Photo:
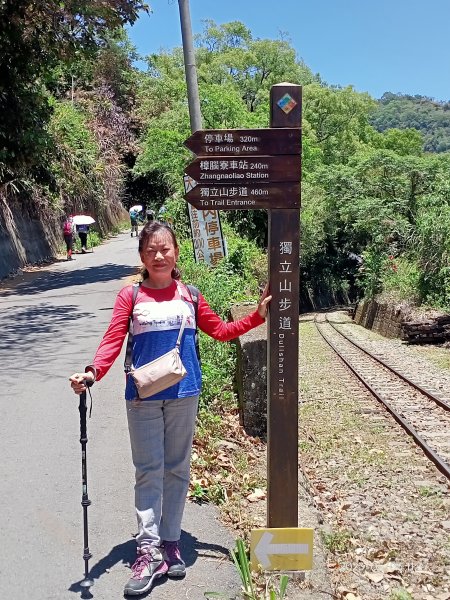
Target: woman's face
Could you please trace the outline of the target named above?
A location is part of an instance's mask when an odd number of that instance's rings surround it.
[[[179,254],[179,249],[175,247],[171,236],[169,232],[163,230],[157,232],[150,237],[140,253],[141,259],[149,274],[149,279],[158,283],[165,283],[170,284],[172,278],[171,273],[176,264]]]

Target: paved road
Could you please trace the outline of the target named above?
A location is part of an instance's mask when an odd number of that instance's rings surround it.
[[[90,361],[109,320],[116,293],[138,271],[137,239],[122,233],[87,255],[76,255],[74,261],[57,263],[45,269],[31,280],[17,281],[8,289],[0,287],[0,350],[2,361],[0,457],[2,481],[0,488],[0,597],[12,600],[69,600],[83,597],[104,600],[123,597],[122,588],[130,573],[128,566],[134,558],[135,545],[132,536],[136,529],[133,504],[133,475],[123,396],[123,356],[117,360],[107,377],[94,388],[92,417],[88,422],[88,490],[92,505],[88,508],[92,575],[96,582],[89,595],[83,596],[79,585],[84,573],[81,494],[81,447],[79,441],[78,399],[69,388],[67,377]],[[213,507],[188,504],[183,525],[182,545],[189,569],[186,579],[179,581],[161,580],[149,595],[154,600],[200,600],[206,590],[221,591],[234,598],[239,588],[238,576],[229,561],[224,559],[234,542],[229,533],[219,525]]]

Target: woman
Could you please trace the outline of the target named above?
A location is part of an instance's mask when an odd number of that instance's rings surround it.
[[[89,225],[85,224],[77,224],[76,226],[76,230],[80,240],[81,246],[81,251],[83,254],[87,252],[87,241],[89,230]]]
[[[196,312],[189,290],[180,280],[180,274],[176,265],[179,253],[177,241],[171,227],[156,221],[145,224],[139,239],[139,254],[144,267],[143,278],[133,306],[133,286],[124,287],[117,296],[111,321],[91,365],[86,368],[84,373],[76,373],[70,377],[71,386],[77,395],[84,391],[86,383],[91,384],[105,375],[119,354],[128,329],[129,315],[133,317],[132,364],[136,368],[162,355],[175,347],[181,321],[187,317],[180,351],[182,361],[188,372],[187,376],[175,385],[147,398],[139,399],[132,377],[127,375],[125,396],[133,462],[136,470],[135,505],[138,525],[137,544],[137,558],[132,567],[132,576],[125,586],[124,594],[137,595],[147,592],[155,579],[165,574],[174,577],[184,577],[185,564],[180,555],[179,544],[183,511],[189,483],[190,457],[201,384],[201,371],[195,344],[196,326],[215,339],[225,341],[235,338],[264,322],[270,297],[265,290],[255,312],[236,322],[226,323],[211,309],[202,295],[198,294]]]
[[[66,245],[67,256],[67,260],[72,260],[73,245],[73,241],[74,225],[72,216],[68,216],[63,225],[63,232],[64,238]]]

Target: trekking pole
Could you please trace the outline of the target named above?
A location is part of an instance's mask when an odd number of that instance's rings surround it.
[[[84,548],[83,558],[85,565],[85,577],[80,584],[82,588],[89,588],[94,585],[94,581],[89,578],[89,568],[88,563],[92,555],[89,550],[88,533],[88,517],[87,510],[91,502],[88,497],[87,484],[87,464],[86,445],[88,440],[87,436],[87,432],[86,413],[87,415],[86,390],[80,394],[79,410],[80,416],[80,440],[82,451],[82,499],[81,503],[83,507]]]

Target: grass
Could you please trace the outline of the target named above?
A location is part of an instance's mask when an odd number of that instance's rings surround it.
[[[389,597],[389,600],[414,600],[413,596],[406,590],[402,588],[399,588],[399,589],[392,591]]]
[[[324,546],[330,553],[335,554],[342,554],[348,551],[350,547],[350,541],[352,534],[345,530],[338,530],[330,533],[320,530],[320,535],[322,542]]]

